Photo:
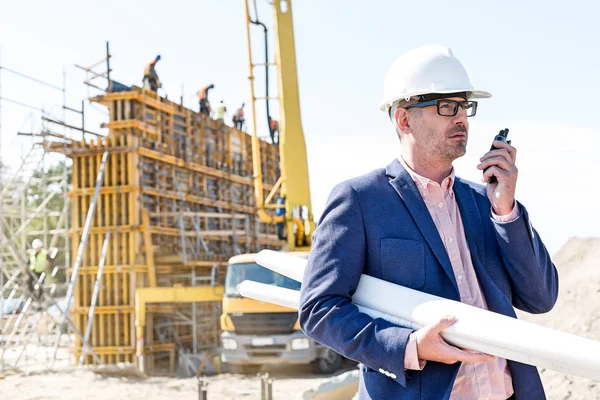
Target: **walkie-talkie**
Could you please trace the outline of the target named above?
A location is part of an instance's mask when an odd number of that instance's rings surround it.
[[[511,142],[506,140],[509,131],[508,127],[503,130],[499,130],[501,131],[494,137],[494,141],[498,141],[505,142],[509,144]],[[497,180],[495,176],[491,176],[488,181],[487,183],[495,183],[498,181]],[[497,147],[496,147],[492,144],[490,151],[498,149]],[[489,167],[484,170],[484,174],[486,172]]]

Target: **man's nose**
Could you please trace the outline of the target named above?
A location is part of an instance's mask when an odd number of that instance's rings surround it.
[[[453,118],[453,124],[461,124],[466,125],[467,123],[467,111],[461,107],[459,106],[456,114]]]

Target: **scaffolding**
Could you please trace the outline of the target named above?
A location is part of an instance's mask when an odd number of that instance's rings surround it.
[[[47,344],[59,346],[64,333],[68,333],[72,360],[86,364],[136,363],[147,373],[174,373],[177,361],[187,363],[191,354],[206,361],[218,348],[224,272],[229,258],[234,255],[284,247],[276,225],[263,223],[256,214],[251,136],[142,88],[124,85],[111,79],[109,44],[105,58],[89,67],[78,67],[86,72],[85,85],[101,93],[90,98],[91,104],[108,109],[109,120],[102,126],[110,131],[106,137],[91,131],[85,126],[85,101],[79,110],[68,107],[63,86],[62,119],[42,112],[43,125],[39,133],[20,133],[33,137],[36,142],[13,175],[3,176],[0,214],[0,267],[1,299],[20,299],[28,305],[21,310],[23,316],[11,315],[13,325],[18,318],[22,327],[10,340],[0,334],[1,349],[18,353],[30,343],[42,319],[49,327],[37,335]],[[43,299],[37,299],[22,281],[27,274],[28,246],[33,238],[40,238],[47,249],[56,248],[61,257],[49,280],[44,274],[39,283],[43,289]],[[278,146],[262,138],[259,142],[264,196],[269,195],[280,176]],[[65,292],[73,294],[72,303],[57,306],[54,296]],[[66,111],[81,114],[81,126],[67,124]],[[48,156],[63,156],[63,168],[49,168]],[[144,289],[143,310],[136,310],[136,300],[141,298]],[[54,306],[59,315],[41,319]],[[91,208],[97,178],[100,182],[97,198]],[[59,320],[66,307],[67,329]],[[33,202],[31,196],[31,186],[40,188]],[[106,159],[103,174],[99,175],[104,155]],[[90,218],[88,233],[84,233],[85,221]],[[64,202],[52,201],[64,195]],[[141,317],[146,324],[139,327]]]
[[[8,166],[4,165],[0,151],[0,287],[4,287],[20,266],[17,257],[8,246],[9,241],[18,255],[28,261],[29,246],[34,237],[42,240],[45,249],[56,248],[60,256],[54,263],[55,267],[51,274],[52,278],[65,277],[70,264],[70,245],[67,234],[69,226],[67,193],[70,176],[66,158],[58,159],[49,155],[47,150],[50,143],[56,144],[70,140],[63,134],[53,134],[48,129],[47,123],[44,122],[39,132],[17,132],[17,136],[32,136],[31,147],[20,160],[20,164],[11,170]],[[3,101],[22,107],[39,111],[43,120],[49,120],[50,115],[42,109],[4,96],[1,83],[3,74],[9,74],[18,78],[61,93],[63,104],[62,118],[65,119],[66,103],[66,76],[63,71],[63,83],[62,87],[42,81],[18,71],[8,68],[0,63],[0,140],[4,141],[1,130],[3,123],[1,112]],[[51,279],[55,285],[60,285],[59,292],[64,288],[67,282],[63,280]]]
[[[42,240],[45,249],[52,249],[61,255],[56,261],[46,285],[52,283],[54,291],[62,292],[67,282],[66,277],[70,262],[67,234],[68,218],[68,203],[57,199],[67,193],[68,179],[68,167],[53,168],[47,164],[48,153],[44,150],[48,143],[41,142],[34,144],[23,159],[21,164],[9,178],[5,180],[0,193],[0,200],[2,204],[2,230],[0,234],[0,268],[3,279],[2,287],[13,280],[16,273],[23,267],[21,258],[29,261],[30,244],[35,237]],[[21,256],[17,257],[13,248]],[[9,247],[9,242],[14,247]]]
[[[67,192],[69,178],[67,165],[51,160],[47,149],[49,142],[43,140],[33,144],[29,151],[22,159],[21,165],[8,177],[4,177],[0,194],[2,210],[0,237],[0,303],[4,309],[0,311],[2,322],[0,328],[0,374],[6,370],[28,366],[39,367],[39,350],[46,353],[46,366],[50,360],[48,351],[53,342],[53,332],[56,322],[52,313],[58,314],[60,307],[55,299],[63,294],[68,283],[68,270],[70,266],[70,254],[68,234],[68,202],[63,197]],[[34,238],[40,239],[52,260],[52,268],[37,277],[28,270],[31,252],[30,245]]]
[[[218,348],[220,301],[148,304],[147,324],[143,342],[135,334],[135,293],[139,288],[211,286],[218,290],[229,258],[236,254],[259,251],[264,248],[280,248],[286,243],[278,237],[276,224],[261,224],[255,213],[252,173],[252,147],[249,135],[225,125],[138,87],[124,88],[119,84],[121,91],[105,93],[90,99],[109,108],[110,120],[103,126],[109,128],[109,136],[87,141],[74,142],[67,146],[56,145],[51,150],[63,153],[72,159],[72,188],[69,193],[72,206],[71,236],[73,252],[78,248],[102,155],[109,153],[98,201],[76,286],[72,313],[77,329],[82,331],[87,323],[95,278],[99,267],[102,243],[107,232],[111,232],[90,339],[91,348],[99,355],[102,363],[135,362],[143,354],[146,372],[173,372],[176,352],[211,352]],[[279,177],[277,146],[261,140],[261,149],[265,196]],[[82,342],[76,339],[75,356],[80,357]],[[85,363],[94,363],[92,357],[85,355]]]
[[[48,153],[48,147],[64,144],[71,141],[67,136],[50,132],[47,121],[57,117],[35,106],[8,98],[0,90],[0,106],[6,102],[38,112],[44,121],[37,132],[17,132],[17,138],[7,146],[13,149],[17,147],[16,142],[25,136],[31,137],[30,148],[20,159],[20,163],[10,168],[0,161],[0,302],[2,306],[0,312],[0,374],[6,369],[21,367],[26,365],[39,367],[39,359],[35,358],[40,349],[51,344],[55,322],[52,313],[61,309],[55,300],[63,294],[68,284],[68,271],[70,267],[69,212],[69,203],[67,195],[70,179],[70,169],[67,158]],[[32,239],[40,239],[52,260],[52,268],[38,277],[29,272]],[[64,72],[62,88],[45,82],[0,64],[0,82],[4,73],[61,92],[63,101],[62,114],[63,121],[67,110]],[[0,114],[0,128],[3,121]]]

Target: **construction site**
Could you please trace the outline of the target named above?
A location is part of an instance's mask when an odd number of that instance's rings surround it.
[[[108,41],[104,58],[89,67],[80,67],[86,74],[85,84],[98,94],[85,100],[105,107],[109,118],[101,126],[109,131],[104,137],[85,126],[85,101],[79,110],[62,105],[63,111],[81,114],[81,126],[70,125],[47,114],[42,115],[43,127],[37,132],[17,133],[32,137],[32,145],[17,168],[2,170],[2,242],[0,285],[2,289],[2,341],[0,375],[35,367],[51,369],[65,361],[79,366],[133,365],[142,375],[193,376],[222,372],[220,341],[223,297],[228,261],[236,255],[250,255],[264,249],[300,250],[313,229],[303,136],[299,124],[298,94],[293,81],[280,90],[280,98],[269,99],[269,87],[255,90],[252,74],[269,67],[269,59],[261,63],[250,60],[251,88],[254,102],[278,102],[287,91],[287,120],[273,122],[266,106],[270,132],[264,137],[248,133],[240,126],[230,127],[211,110],[206,91],[198,112],[159,95],[157,72],[146,70],[143,87],[126,85],[111,79],[111,55]],[[228,313],[230,329],[248,333],[293,333],[295,316],[289,326],[290,313],[260,313],[253,321],[239,312],[234,326]],[[277,65],[287,72],[290,81],[296,78],[293,38],[291,49],[280,51]],[[51,86],[20,72],[0,65],[1,73]],[[291,33],[291,15],[280,12],[283,35]],[[248,52],[251,56],[250,31],[257,24],[247,10]],[[255,350],[270,354],[279,346],[263,345]],[[44,260],[41,269],[30,268],[41,254]],[[39,364],[40,343],[44,346],[44,365]],[[288,152],[287,164],[282,160],[280,149]],[[291,165],[301,171],[281,172]],[[284,326],[276,318],[285,314]],[[285,140],[286,122],[291,133]],[[246,122],[241,114],[238,122]]]
[[[298,324],[297,311],[244,298],[239,292],[240,281],[261,276],[254,255],[264,249],[293,252],[306,259],[315,227],[308,179],[307,150],[302,129],[291,1],[272,1],[273,31],[268,32],[251,0],[245,0],[250,103],[237,112],[232,124],[223,119],[207,85],[196,109],[163,93],[155,66],[160,56],[148,65],[140,82],[115,81],[112,61],[127,54],[111,54],[111,42],[96,44],[101,57],[77,68],[90,95],[74,108],[64,99],[58,115],[41,110],[37,130],[14,132],[30,146],[20,154],[18,165],[0,164],[0,392],[5,399],[199,398],[206,399],[355,399],[358,387],[358,364],[304,337]],[[573,238],[556,255],[556,265],[561,275],[560,304],[546,316],[518,315],[523,319],[596,340],[600,339],[600,307],[593,303],[573,314],[579,299],[596,292],[600,284],[598,240]],[[600,389],[594,381],[542,369],[541,374],[550,399],[600,399]],[[28,108],[2,92],[2,82],[20,78],[53,89],[65,98],[66,87],[47,83],[24,71],[14,70],[0,58],[0,109],[9,102]],[[91,125],[86,115],[90,107],[105,110],[106,118],[99,126]],[[282,287],[298,289],[300,284],[277,275],[262,277]],[[255,59],[252,47],[270,46],[275,58]],[[277,93],[269,93],[269,70],[277,72]],[[265,75],[266,87],[259,87],[254,78]]]

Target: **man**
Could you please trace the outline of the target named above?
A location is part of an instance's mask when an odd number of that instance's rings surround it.
[[[47,273],[51,265],[51,261],[46,250],[43,247],[43,242],[39,239],[34,239],[32,243],[33,252],[30,253],[29,264],[29,269],[35,277],[35,281],[30,274],[28,277],[28,286],[30,291],[36,299],[40,297],[41,287],[39,293],[35,289],[35,285],[43,273]]]
[[[350,301],[362,273],[427,293],[462,302],[515,318],[513,306],[531,313],[549,312],[555,304],[558,290],[557,272],[538,234],[533,230],[526,208],[514,198],[517,180],[516,149],[507,143],[493,142],[499,149],[484,154],[478,167],[485,183],[494,175],[498,181],[484,186],[455,177],[452,161],[465,154],[469,130],[469,118],[475,115],[477,103],[470,99],[490,97],[489,93],[474,90],[465,69],[448,48],[440,46],[424,46],[404,54],[391,67],[386,77],[382,109],[390,116],[401,142],[401,156],[386,167],[337,185],[331,194],[315,234],[302,286],[299,313],[301,327],[308,336],[349,358],[360,362],[359,399],[499,399],[536,400],[545,398],[537,368],[448,345],[439,334],[456,321],[452,315],[416,331],[362,314]]]
[[[269,116],[268,118],[269,126],[270,136],[272,140],[272,143],[277,144],[279,143],[278,138],[279,140],[279,122],[275,119],[274,119]]]
[[[160,61],[161,57],[160,55],[157,55],[154,60],[148,63],[145,68],[144,73],[143,81],[145,89],[154,91],[156,92],[162,85],[158,77],[155,67],[158,61]]]
[[[242,103],[242,104],[237,110],[232,119],[235,128],[241,131],[243,130],[245,123],[244,113],[244,109],[245,103]]]
[[[214,119],[223,123],[224,121],[225,115],[227,112],[226,105],[225,107],[224,103],[222,99],[219,104],[217,106],[213,115],[213,119]]]
[[[214,89],[214,84],[209,84],[211,85],[204,86],[201,90],[197,92],[197,95],[199,99],[199,112],[202,114],[209,116],[211,111],[210,103],[209,102],[208,97],[208,93],[210,89]]]

